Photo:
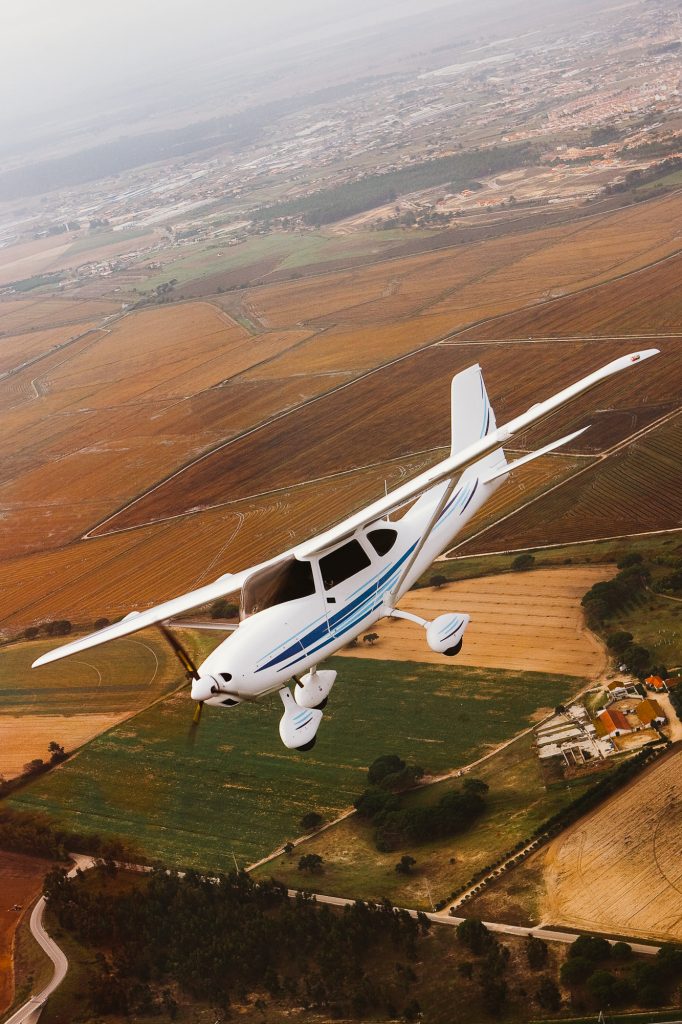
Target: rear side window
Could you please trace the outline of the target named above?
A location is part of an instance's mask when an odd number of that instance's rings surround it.
[[[397,531],[390,528],[377,528],[367,533],[367,538],[378,555],[382,556],[386,554],[391,550],[395,543],[397,538]]]
[[[350,578],[357,573],[371,565],[369,557],[357,540],[352,540],[319,559],[319,564],[325,589],[328,590]]]

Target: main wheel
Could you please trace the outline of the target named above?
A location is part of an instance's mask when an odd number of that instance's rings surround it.
[[[316,710],[324,710],[324,709],[327,705],[329,697],[327,696],[317,705],[315,707]]]
[[[312,749],[315,745],[317,738],[315,735],[309,742],[299,747],[295,748],[298,751],[306,752]]]
[[[462,647],[463,639],[459,639],[461,640],[454,646],[448,649],[443,652],[446,656],[452,657],[457,655],[460,651]]]

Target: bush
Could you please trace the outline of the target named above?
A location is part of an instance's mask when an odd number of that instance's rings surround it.
[[[575,956],[571,957],[569,953],[569,957],[562,965],[560,971],[560,976],[562,983],[566,986],[571,988],[584,982],[589,978],[594,971],[595,967],[594,963],[585,957],[579,956]]]
[[[457,936],[459,941],[475,954],[481,954],[487,950],[495,941],[492,935],[485,925],[477,918],[466,919],[459,924],[456,929]]]
[[[529,553],[523,553],[514,558],[511,564],[511,569],[514,571],[526,571],[533,567],[535,563],[535,557]]]
[[[538,970],[546,965],[548,957],[548,948],[546,942],[535,936],[529,935],[526,944],[526,953],[529,965],[534,970]]]
[[[611,958],[612,950],[610,943],[605,938],[586,935],[581,935],[570,945],[568,954],[570,958],[579,957],[592,960],[597,963]]]
[[[301,828],[305,831],[311,831],[318,828],[322,825],[324,819],[323,819],[322,815],[315,811],[311,811],[304,815],[299,822]]]
[[[321,855],[313,853],[301,857],[298,864],[298,870],[302,872],[307,872],[311,874],[323,874],[323,859]]]

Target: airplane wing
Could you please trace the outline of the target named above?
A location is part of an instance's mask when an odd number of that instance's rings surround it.
[[[357,529],[383,517],[403,506],[438,483],[465,470],[469,466],[506,444],[515,436],[574,398],[585,393],[607,378],[659,353],[659,349],[648,349],[622,356],[542,402],[534,405],[528,411],[481,438],[347,519],[340,524],[294,549],[296,557],[305,558],[319,553],[352,535]]]
[[[122,620],[94,633],[73,641],[41,656],[32,664],[34,668],[124,636],[237,591],[254,572],[292,555],[302,559],[318,554],[353,534],[357,529],[381,518],[401,507],[438,483],[453,476],[505,444],[516,435],[572,399],[586,392],[603,380],[658,353],[659,349],[648,349],[620,357],[541,403],[535,405],[525,413],[476,441],[326,532],[274,558],[234,574],[223,575],[212,583],[142,612],[132,612]]]
[[[35,668],[118,638],[126,636],[144,628],[162,622],[171,617],[235,592],[241,588],[246,579],[256,571],[279,560],[281,556],[234,574],[225,574],[212,583],[141,612],[133,611],[118,622],[112,624],[94,633],[82,637],[44,654],[33,663],[32,667]]]

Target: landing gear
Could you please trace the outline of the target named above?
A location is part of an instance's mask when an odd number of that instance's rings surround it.
[[[314,667],[300,679],[296,679],[296,685],[294,689],[294,698],[299,707],[322,711],[325,707],[336,678],[336,672],[331,670],[318,670]]]

